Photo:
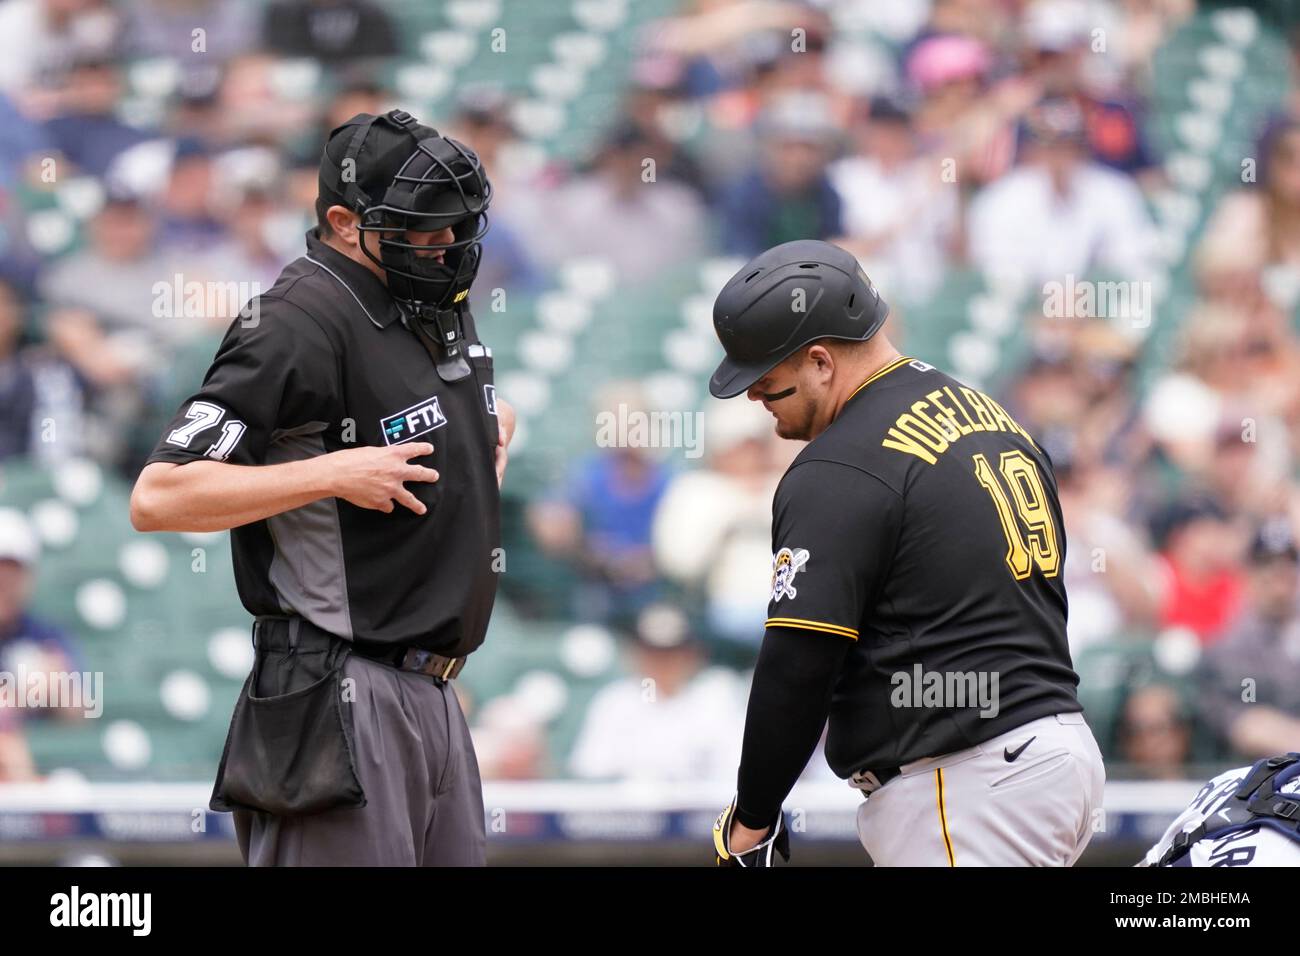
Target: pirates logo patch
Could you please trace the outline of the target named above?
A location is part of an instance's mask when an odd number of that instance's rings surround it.
[[[799,548],[782,548],[773,557],[772,588],[771,600],[778,603],[784,596],[793,599],[798,595],[793,583],[794,576],[807,564],[810,554],[808,550]]]

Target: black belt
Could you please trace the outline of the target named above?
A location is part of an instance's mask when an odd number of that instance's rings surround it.
[[[426,650],[399,645],[365,645],[353,640],[352,651],[359,656],[382,663],[400,670],[429,676],[444,680],[452,680],[462,671],[467,657],[449,657]]]
[[[361,640],[346,641],[300,617],[276,616],[259,616],[254,624],[255,646],[260,636],[267,641],[300,640],[304,634],[315,638],[318,642],[323,639],[330,642],[343,641],[349,645],[352,653],[400,670],[430,676],[444,681],[454,679],[462,670],[466,661],[465,657],[449,657],[426,650],[400,645],[378,643]],[[291,624],[296,621],[298,626],[298,637],[290,637]],[[278,627],[284,628],[282,634],[267,629]]]

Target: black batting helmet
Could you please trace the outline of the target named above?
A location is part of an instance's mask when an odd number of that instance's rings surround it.
[[[752,259],[729,280],[715,301],[713,316],[715,330],[726,354],[709,382],[710,393],[716,398],[730,398],[742,393],[797,350],[818,339],[867,340],[877,333],[890,311],[852,254],[825,241],[800,240],[777,245]]]

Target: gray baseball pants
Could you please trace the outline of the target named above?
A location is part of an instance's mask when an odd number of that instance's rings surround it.
[[[343,679],[351,681],[356,775],[365,791],[367,806],[356,809],[336,809],[304,816],[280,817],[261,811],[235,810],[234,819],[240,850],[249,866],[480,866],[486,863],[486,838],[480,774],[466,722],[451,683],[396,669],[353,654],[343,664]]]
[[[1072,866],[1103,823],[1102,813],[1105,772],[1101,755],[1082,713],[1069,713],[1039,718],[968,749],[903,765],[901,774],[870,794],[857,812],[859,838],[877,866]]]

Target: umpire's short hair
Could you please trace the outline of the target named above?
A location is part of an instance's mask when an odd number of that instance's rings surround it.
[[[332,235],[332,228],[327,217],[328,209],[333,205],[328,198],[319,196],[315,202],[315,210],[317,221],[317,230],[319,238],[327,238]]]

